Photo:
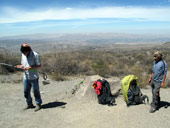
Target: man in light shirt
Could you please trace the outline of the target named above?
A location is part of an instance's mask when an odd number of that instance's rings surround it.
[[[32,102],[31,91],[31,87],[33,87],[33,90],[36,104],[35,111],[37,111],[41,109],[42,100],[41,97],[39,89],[39,77],[37,69],[41,67],[41,63],[39,54],[32,50],[30,46],[26,43],[23,43],[21,46],[20,50],[22,54],[21,63],[21,65],[19,65],[15,66],[19,69],[24,69],[23,79],[24,91],[24,95],[26,99],[27,106],[26,106],[25,110],[27,109],[34,108],[34,106]]]

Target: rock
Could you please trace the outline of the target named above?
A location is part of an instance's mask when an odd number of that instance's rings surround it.
[[[96,99],[97,97],[96,93],[95,93],[93,88],[92,87],[93,82],[103,77],[99,76],[100,75],[93,75],[95,76],[91,76],[87,77],[83,83],[84,84],[81,84],[79,89],[77,91],[75,96],[78,98],[85,98],[92,99]],[[120,80],[121,82],[120,78],[116,77],[112,77],[110,78],[104,78],[102,79],[106,79],[109,82],[112,94],[116,94],[119,90],[120,92]]]

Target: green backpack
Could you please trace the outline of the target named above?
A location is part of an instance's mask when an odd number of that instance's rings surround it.
[[[139,86],[138,85],[138,78],[134,75],[130,75],[126,76],[122,79],[121,84],[121,88],[124,99],[125,103],[126,101],[127,106],[132,105],[138,104],[145,103],[145,99],[147,99],[147,103],[149,103],[149,99],[148,96],[142,94],[142,93]]]

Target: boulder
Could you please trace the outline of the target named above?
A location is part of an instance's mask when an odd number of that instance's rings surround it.
[[[88,76],[80,86],[75,95],[78,98],[85,98],[92,99],[96,99],[97,97],[96,92],[95,94],[93,87],[92,89],[92,85],[94,82],[95,81],[101,78],[102,78],[108,81],[110,85],[111,91],[113,95],[118,93],[119,92],[121,88],[120,84],[121,82],[120,78],[116,77],[106,78],[104,78],[98,75],[93,75],[95,76]]]

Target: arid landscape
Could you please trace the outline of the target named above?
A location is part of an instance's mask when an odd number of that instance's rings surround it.
[[[31,128],[29,127],[37,128],[48,128],[46,127],[55,128],[105,128],[111,127],[120,128],[137,128],[135,127],[143,128],[145,127],[150,128],[169,128],[170,122],[169,123],[170,107],[170,102],[169,95],[170,89],[161,89],[161,106],[159,110],[154,113],[149,113],[150,105],[148,104],[142,104],[140,105],[127,107],[120,92],[118,97],[116,97],[116,105],[114,106],[101,105],[97,103],[97,100],[91,86],[92,81],[97,79],[101,76],[91,76],[84,78],[73,78],[69,80],[60,82],[50,80],[50,84],[44,85],[42,83],[42,79],[40,79],[40,85],[41,95],[43,100],[42,109],[37,112],[34,112],[34,109],[26,110],[22,110],[25,106],[25,100],[23,96],[23,87],[21,83],[1,83],[0,90],[0,103],[1,101],[0,110],[1,115],[0,118],[0,128]],[[116,77],[108,78],[112,89],[113,94],[120,89],[120,79]],[[146,87],[148,88],[142,89],[142,93],[149,96],[151,101],[151,90],[149,86]],[[12,78],[17,77],[15,76],[11,76]]]
[[[0,0],[0,128],[170,128],[170,123],[170,50],[170,0]],[[150,87],[151,74],[157,72],[166,73],[167,68],[166,80],[163,78],[160,90],[160,96],[159,109],[155,111],[150,105],[156,102],[152,101],[152,92],[156,92]],[[39,87],[42,100],[42,104],[40,105],[41,100],[37,101],[40,97],[36,87],[30,89],[31,93],[33,105],[29,102],[27,106],[25,97],[29,96],[27,88],[23,86],[23,82],[28,82],[22,77],[26,78],[30,77],[39,78]],[[157,76],[161,79],[162,75],[158,74],[153,76],[152,81]],[[108,80],[105,84],[98,82],[103,79]],[[164,59],[159,63],[155,64],[154,60]],[[135,102],[139,105],[128,105]],[[39,76],[35,73],[37,68]],[[127,96],[132,99],[127,101]],[[38,59],[33,60],[33,56]],[[154,94],[153,100],[156,99]],[[145,102],[142,100],[146,97]],[[20,63],[24,62],[24,66]]]
[[[150,105],[152,97],[150,87],[147,82],[147,81],[152,69],[153,59],[153,51],[160,50],[164,54],[164,58],[169,65],[170,61],[170,54],[169,50],[170,46],[168,41],[160,43],[124,43],[102,43],[97,45],[94,43],[89,44],[85,41],[76,45],[76,43],[69,43],[69,41],[64,43],[59,42],[46,43],[41,42],[37,43],[30,43],[33,49],[34,50],[40,53],[42,64],[40,71],[46,73],[49,78],[44,82],[40,73],[40,89],[43,102],[41,110],[34,112],[34,109],[26,110],[22,110],[26,105],[23,92],[22,77],[22,71],[19,71],[14,68],[0,65],[0,103],[1,101],[0,110],[0,127],[3,128],[57,128],[106,128],[110,127],[121,128],[137,128],[135,127],[144,128],[161,128],[159,127],[168,128],[170,124],[169,118],[170,112],[170,100],[169,96],[170,92],[170,83],[169,68],[165,86],[167,87],[161,89],[161,106],[159,110],[154,113],[149,113]],[[142,89],[142,93],[149,96],[150,104],[142,104],[135,106],[127,107],[123,99],[120,88],[122,78],[128,74],[133,74],[137,76],[139,80],[139,85]],[[91,87],[92,83],[102,77],[109,81],[112,93],[116,99],[116,106],[99,105],[97,101],[96,95]],[[20,57],[21,55],[19,51],[20,43],[16,43],[15,47],[11,47],[13,43],[17,42],[18,39],[13,42],[6,41],[8,42],[1,43],[0,55],[1,63],[5,63],[13,65],[20,63]],[[24,41],[29,43],[29,39]]]

